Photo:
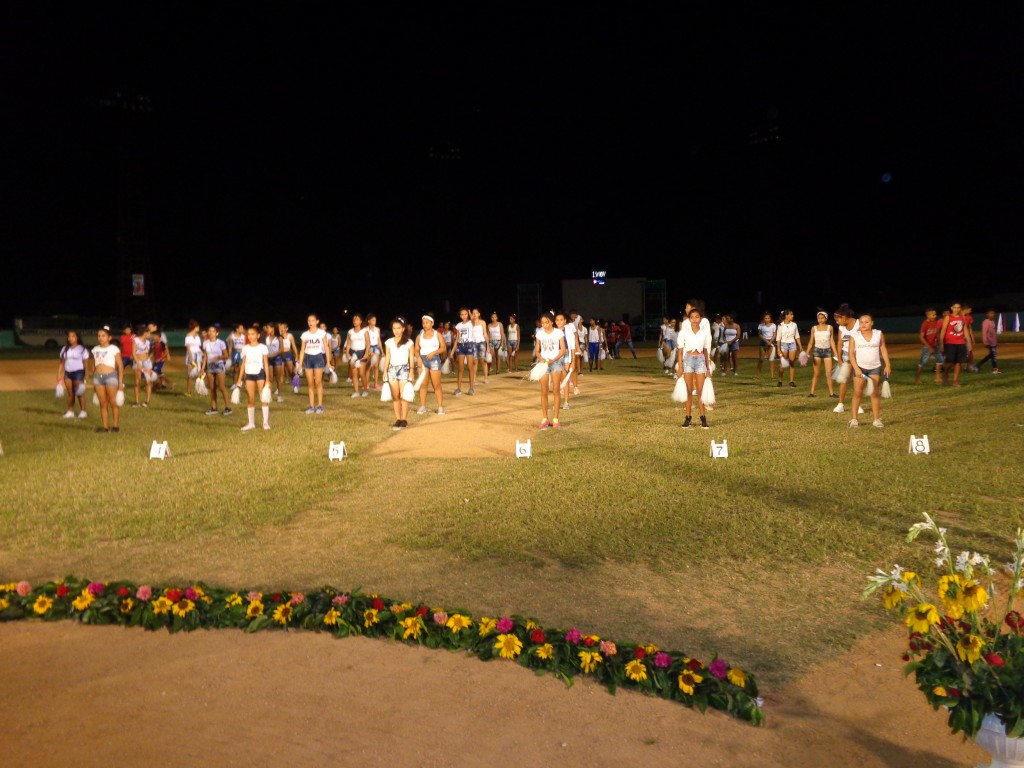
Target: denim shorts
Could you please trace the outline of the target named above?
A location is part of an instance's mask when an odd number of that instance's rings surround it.
[[[407,363],[400,365],[388,365],[388,381],[408,381],[410,376],[410,367]]]
[[[544,361],[548,363],[548,373],[558,373],[562,372],[564,368],[562,358],[552,361]]]
[[[382,348],[378,345],[371,345],[370,348],[370,353],[380,355],[382,352]]]
[[[421,356],[421,362],[426,369],[432,371],[440,371],[442,368],[442,363],[440,355],[435,354],[435,355],[428,357]]]
[[[880,375],[883,369],[880,367],[871,369],[861,368],[861,373],[864,375],[871,376]]]
[[[935,359],[935,364],[943,364],[944,360],[943,354],[936,346],[932,352],[926,345],[922,345],[919,364],[922,367],[926,365],[930,356],[934,355]]]
[[[231,356],[231,363],[236,366],[242,364],[242,353],[238,351],[234,351]]]
[[[516,340],[510,340],[506,343],[510,352],[517,350],[519,346],[519,342]]]
[[[309,370],[326,369],[326,355],[322,353],[318,354],[305,355],[303,362],[304,368]]]
[[[819,359],[827,359],[831,357],[831,348],[823,348],[813,347],[813,357]]]
[[[696,355],[685,354],[683,357],[683,370],[684,374],[688,373],[695,374],[706,374],[707,371],[706,362],[704,355],[694,356]]]
[[[782,352],[785,353],[796,351],[798,345],[794,342],[780,342],[780,347]]]
[[[85,375],[85,370],[80,370],[78,371],[64,371],[64,377],[69,380],[77,383],[78,382],[84,381]]]
[[[284,359],[282,355],[278,355],[271,358],[270,357],[269,364],[276,367],[284,365]]]
[[[675,340],[669,339],[663,339],[663,346],[667,347],[669,350],[673,350],[676,348],[676,344]]]
[[[475,345],[471,342],[465,342],[463,343],[458,343],[456,347],[456,354],[459,356],[475,357]]]
[[[162,361],[154,363],[153,367],[153,371],[159,376],[163,376],[163,368],[165,363]]]
[[[562,361],[564,366],[571,366],[573,359],[573,353],[569,350],[562,359]]]
[[[475,353],[476,357],[481,359],[485,358],[487,350],[487,342],[475,342],[474,345]]]
[[[133,362],[133,358],[129,356],[122,356],[123,367],[127,368],[132,366]]]
[[[255,374],[245,373],[245,380],[254,382],[265,381],[266,379],[266,375],[264,369]]]
[[[207,364],[207,374],[212,374],[216,375],[225,373],[226,369],[226,365],[224,361],[214,361]]]
[[[353,356],[358,361],[362,360],[366,354],[366,349],[362,349],[360,350],[350,350],[350,361]]]
[[[740,347],[740,343],[739,340],[735,340],[729,343],[728,347],[730,351],[739,351]]]
[[[118,375],[115,371],[108,373],[96,373],[93,377],[93,382],[94,386],[112,387],[118,386]]]
[[[289,351],[290,352],[284,352],[281,356],[285,362],[293,362],[294,358],[293,353]]]

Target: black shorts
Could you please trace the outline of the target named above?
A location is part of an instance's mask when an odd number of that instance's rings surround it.
[[[967,362],[967,348],[966,344],[946,344],[944,348],[944,359],[946,364],[963,364]]]

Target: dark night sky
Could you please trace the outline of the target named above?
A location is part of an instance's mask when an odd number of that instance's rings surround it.
[[[271,11],[174,11],[149,5],[118,10],[1,12],[2,132],[0,246],[3,315],[61,312],[115,315],[128,288],[118,284],[118,236],[124,238],[128,272],[145,270],[157,313],[171,322],[190,315],[227,321],[319,312],[333,318],[342,307],[416,313],[449,301],[513,310],[516,282],[544,282],[546,302],[557,301],[559,282],[603,267],[613,276],[667,277],[672,304],[699,294],[713,307],[754,311],[758,289],[771,307],[828,305],[842,300],[875,308],[1020,290],[1022,131],[1021,17],[866,9],[785,11],[775,4],[716,17],[635,11],[597,13],[582,6],[529,13],[514,4],[470,11],[443,4],[413,15],[393,5],[378,13],[319,5],[274,4]],[[116,95],[149,97],[152,113],[112,107]],[[995,281],[985,262],[1004,265],[1004,279]]]

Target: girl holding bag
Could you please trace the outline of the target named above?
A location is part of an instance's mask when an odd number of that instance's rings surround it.
[[[386,341],[384,347],[386,374],[385,386],[391,387],[392,405],[396,419],[391,429],[397,431],[408,427],[409,402],[401,396],[404,384],[409,383],[413,349],[414,345],[410,338],[405,319],[401,317],[395,317],[391,324],[393,336]]]
[[[85,408],[84,382],[86,374],[86,366],[90,359],[89,350],[82,344],[77,331],[68,331],[66,338],[66,343],[60,353],[60,362],[58,370],[58,383],[63,386],[67,401],[67,410],[62,418],[68,419],[75,418],[74,404],[77,397],[79,405],[78,419],[88,418]],[[77,393],[80,386],[82,390],[81,394]]]
[[[120,409],[124,400],[124,366],[119,347],[111,343],[112,335],[109,327],[105,326],[98,331],[98,344],[91,350],[94,363],[93,383],[99,406],[102,426],[95,428],[96,433],[119,432]]]
[[[702,323],[702,314],[699,308],[693,306],[689,312],[688,319],[682,323],[677,335],[678,353],[681,360],[682,374],[686,388],[686,416],[682,427],[688,430],[692,425],[692,398],[689,394],[695,390],[703,394],[704,382],[710,368],[711,333],[709,328]],[[699,405],[699,416],[702,429],[709,429],[706,417],[706,407],[702,396]]]

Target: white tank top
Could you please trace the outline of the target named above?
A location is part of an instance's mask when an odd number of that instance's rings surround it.
[[[814,330],[814,346],[818,349],[829,349],[830,329],[825,330]]]
[[[863,369],[875,369],[881,367],[880,348],[882,337],[882,332],[876,329],[872,329],[872,337],[869,341],[859,330],[851,334],[855,339],[855,348],[856,360],[859,367]]]
[[[348,331],[349,345],[350,351],[358,351],[366,349],[366,327],[362,327],[358,330],[353,328]]]
[[[489,337],[492,342],[500,342],[501,338],[501,324],[496,324],[492,325],[488,324],[488,331]]]
[[[281,338],[281,352],[290,352],[292,345],[292,336],[290,333]]]
[[[138,337],[137,336],[134,340],[135,353],[142,355],[148,355],[150,351],[150,340],[146,339],[144,340]]]
[[[242,335],[232,335],[231,338],[233,350],[236,352],[241,352],[246,345],[247,341],[246,337],[243,333]]]
[[[436,330],[430,338],[426,338],[422,331],[419,336],[419,347],[421,356],[426,357],[433,355],[440,349],[440,340]]]
[[[842,324],[838,326],[843,349],[843,351],[848,352],[849,344],[848,340],[850,336],[857,332],[857,324],[856,321],[853,329],[849,329],[844,325]]]
[[[117,359],[120,355],[119,348],[113,344],[110,344],[106,347],[98,345],[92,348],[92,355],[96,366],[104,366],[116,369]]]
[[[507,340],[511,342],[518,341],[518,325],[509,324],[507,328]]]
[[[267,337],[265,340],[265,344],[268,349],[268,357],[271,358],[277,357],[280,353],[281,342],[279,338],[275,336],[276,337]]]
[[[380,347],[381,332],[379,327],[368,327],[370,345],[373,347]]]
[[[474,343],[481,343],[486,341],[484,326],[483,324],[473,324],[472,333],[472,339]]]

